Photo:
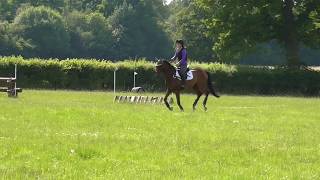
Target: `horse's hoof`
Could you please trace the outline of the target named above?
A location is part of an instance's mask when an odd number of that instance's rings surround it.
[[[193,112],[197,111],[196,110],[196,108],[193,108]]]
[[[181,112],[184,112],[184,109],[180,109]]]
[[[167,108],[171,111],[173,111],[173,107],[171,107]]]
[[[204,107],[204,111],[207,112],[208,108],[207,110],[207,107]]]

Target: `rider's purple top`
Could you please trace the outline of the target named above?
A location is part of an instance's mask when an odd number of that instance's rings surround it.
[[[180,52],[176,52],[173,58],[171,59],[175,59],[178,58],[179,60],[180,61],[181,61],[180,65],[183,66],[187,66],[187,52],[185,48],[183,48]]]
[[[187,53],[186,49],[183,49],[182,52],[182,56],[181,65],[187,65]]]

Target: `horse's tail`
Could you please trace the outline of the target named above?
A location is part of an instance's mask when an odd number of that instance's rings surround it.
[[[211,80],[210,74],[207,72],[208,78],[208,83],[207,81],[208,85],[208,88],[210,93],[216,97],[219,98],[220,97],[216,92],[213,86],[213,84]]]

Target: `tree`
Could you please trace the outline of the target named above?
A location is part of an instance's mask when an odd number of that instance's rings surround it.
[[[16,48],[15,41],[14,37],[11,31],[10,24],[7,22],[0,22],[0,55],[10,55],[14,53],[15,53]],[[16,43],[20,42],[21,41],[16,41]]]
[[[11,15],[12,12],[10,11],[12,4],[7,1],[0,1],[0,20],[4,20],[3,21],[8,19]]]
[[[67,15],[67,23],[70,30],[71,37],[71,41],[72,57],[80,57],[103,58],[108,58],[108,59],[113,57],[113,51],[112,47],[114,42],[113,39],[111,29],[108,24],[107,20],[102,14],[98,13],[91,13],[87,14],[75,11]]]
[[[70,37],[65,26],[64,20],[60,14],[56,11],[44,6],[40,6],[38,7],[29,7],[19,13],[14,20],[13,26],[15,26],[16,32],[17,35],[30,42],[33,48],[25,49],[22,54],[29,57],[33,56],[37,56],[45,58],[58,57],[64,57],[68,54]]]
[[[159,57],[168,57],[171,53],[171,43],[162,25],[164,21],[169,15],[167,7],[163,5],[163,0],[50,0],[0,0],[0,21],[7,21],[6,25],[2,27],[0,47],[5,54],[19,54],[29,57],[41,57],[45,58],[52,57],[68,57],[105,58],[120,59],[132,57],[146,57],[150,58]]]
[[[0,3],[0,19],[9,21],[11,22],[19,11],[19,9],[23,9],[23,7],[32,6],[44,6],[49,7],[53,9],[57,10],[61,13],[65,5],[64,2],[64,0],[49,0],[51,1],[45,0],[1,0]]]
[[[208,61],[214,59],[214,54],[212,46],[213,39],[206,35],[207,29],[205,25],[202,21],[205,17],[206,14],[201,11],[195,4],[195,3],[189,0],[184,0],[182,1],[174,1],[169,5],[170,9],[171,15],[166,22],[166,28],[172,39],[173,40],[180,39],[184,39],[186,42],[190,58],[203,61]]]
[[[156,57],[168,57],[170,52],[170,43],[167,35],[159,24],[158,21],[159,21],[157,12],[153,8],[152,1],[138,1],[132,4],[134,5],[125,2],[120,6],[115,9],[113,13],[108,19],[112,28],[113,35],[115,40],[115,49],[118,50],[115,57],[116,59],[120,59],[132,57],[146,57],[152,59]]]
[[[267,42],[273,40],[278,40],[284,46],[286,53],[287,64],[292,67],[296,67],[301,63],[299,53],[299,47],[301,43],[314,47],[319,46],[320,35],[319,26],[320,1],[316,0],[285,0],[281,1],[277,0],[267,1],[266,0],[260,1],[242,0],[244,1],[224,0],[196,0],[198,6],[207,14],[205,23],[209,29],[208,34],[213,37],[215,41],[213,47],[219,58],[223,59],[227,58],[238,59],[258,44],[263,42]]]

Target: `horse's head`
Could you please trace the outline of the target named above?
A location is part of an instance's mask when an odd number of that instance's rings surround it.
[[[155,69],[158,74],[162,72],[164,72],[165,68],[164,65],[165,67],[164,61],[162,60],[158,60],[156,64],[156,68]]]
[[[156,71],[157,73],[166,72],[171,72],[169,71],[175,68],[170,64],[171,63],[165,60],[158,60],[156,64]]]

